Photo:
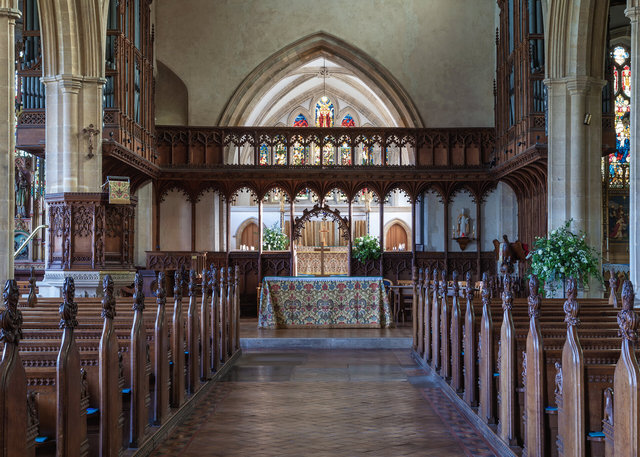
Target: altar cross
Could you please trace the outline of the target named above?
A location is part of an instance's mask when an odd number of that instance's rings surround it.
[[[320,251],[320,276],[325,276],[324,253],[325,255],[326,247],[326,239],[325,234],[329,232],[327,228],[321,228],[319,231],[322,235],[321,240],[321,247],[315,249]],[[324,227],[324,225],[321,225],[321,227]]]

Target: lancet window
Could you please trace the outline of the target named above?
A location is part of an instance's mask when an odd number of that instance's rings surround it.
[[[608,156],[608,178],[610,187],[626,187],[628,184],[629,163],[630,115],[630,99],[631,91],[630,82],[631,72],[629,51],[625,46],[617,45],[611,50],[612,64],[612,70],[614,105],[614,121],[616,136],[616,151]]]

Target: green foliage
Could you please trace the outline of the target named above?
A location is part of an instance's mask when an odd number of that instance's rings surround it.
[[[370,235],[365,235],[354,240],[352,255],[353,257],[361,262],[365,262],[369,260],[376,260],[380,258],[382,252],[379,240],[378,238]]]
[[[583,231],[577,234],[570,231],[572,220],[569,220],[562,226],[550,232],[546,238],[537,238],[528,257],[531,261],[531,273],[537,275],[540,281],[550,285],[557,281],[561,281],[567,278],[575,278],[584,284],[588,283],[590,278],[594,277],[601,282],[603,281],[599,267],[599,253],[585,242],[586,235]]]
[[[264,229],[263,236],[263,245],[262,249],[266,251],[286,250],[289,244],[289,240],[287,236],[283,233],[281,228],[275,223],[272,227],[268,227]]]

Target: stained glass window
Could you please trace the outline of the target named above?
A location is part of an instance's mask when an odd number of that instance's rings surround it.
[[[613,77],[614,99],[615,106],[614,113],[614,122],[616,134],[616,152],[609,155],[608,167],[609,177],[609,185],[612,187],[625,187],[628,183],[628,179],[630,124],[630,97],[631,93],[630,80],[630,60],[629,51],[623,46],[618,45],[612,50],[613,66]]]
[[[307,161],[308,149],[303,146],[298,142],[294,142],[292,149],[292,165],[305,165]]]
[[[324,96],[319,99],[316,105],[315,112],[316,127],[333,127],[334,123],[334,114],[335,109],[333,104],[328,97]]]
[[[353,118],[350,114],[347,114],[343,119],[341,123],[342,127],[355,127],[355,122]]]
[[[260,165],[268,165],[269,163],[269,147],[265,144],[261,144],[260,149],[259,155],[259,159]]]
[[[274,164],[277,165],[286,165],[287,161],[287,151],[285,145],[281,143],[279,143],[275,145],[274,150]]]
[[[335,149],[333,145],[334,144],[328,143],[323,147],[323,164],[326,165],[335,165]]]
[[[340,147],[340,164],[345,165],[351,165],[351,147],[344,141]],[[355,127],[355,122],[353,118],[349,113],[343,119],[341,123],[341,127]]]
[[[298,114],[294,121],[293,126],[296,127],[308,127],[308,122],[306,118],[303,114]]]

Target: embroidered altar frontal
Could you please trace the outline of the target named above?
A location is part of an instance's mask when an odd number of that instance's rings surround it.
[[[313,278],[291,277],[265,277],[262,284],[258,328],[302,328],[307,327],[350,328],[387,328],[391,326],[392,320],[388,299],[381,277],[320,277]]]

